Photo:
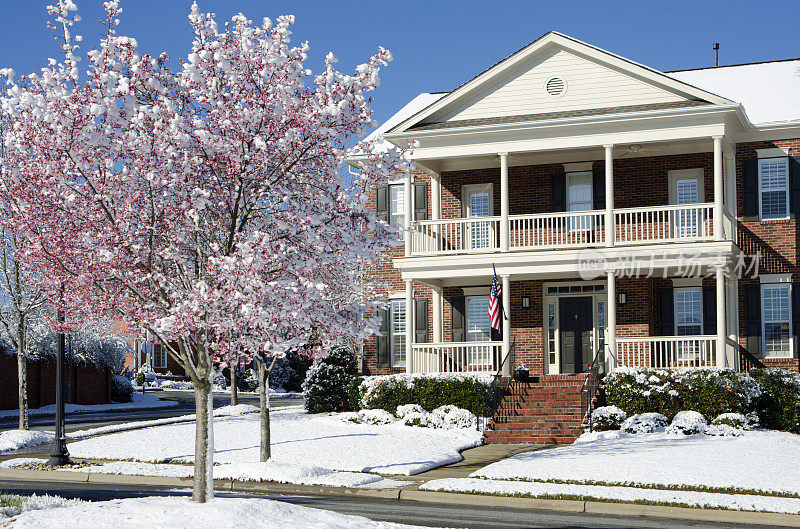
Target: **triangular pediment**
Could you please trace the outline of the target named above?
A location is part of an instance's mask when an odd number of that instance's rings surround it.
[[[476,124],[512,122],[542,116],[549,118],[596,115],[603,114],[604,109],[614,112],[641,110],[655,110],[702,104],[726,104],[730,101],[674,79],[659,72],[558,33],[548,34],[482,73],[396,127],[393,132],[422,128],[445,128]]]

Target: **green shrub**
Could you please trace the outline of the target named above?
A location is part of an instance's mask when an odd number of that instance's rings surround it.
[[[111,401],[120,403],[131,402],[134,393],[134,389],[129,379],[121,375],[113,374],[111,378]]]
[[[380,408],[394,413],[400,405],[417,404],[428,411],[447,405],[452,405],[471,411],[484,408],[491,390],[490,377],[482,375],[459,374],[455,375],[407,375],[401,374],[366,378],[360,386],[360,400],[361,408],[369,409]]]
[[[333,412],[346,411],[350,409],[350,385],[357,376],[357,368],[355,354],[347,347],[337,346],[332,349],[328,355],[320,359],[308,370],[306,378],[302,386],[305,394],[305,407],[310,413]]]
[[[617,406],[605,406],[597,408],[592,411],[590,418],[592,430],[596,431],[619,430],[622,424],[627,418],[627,414]]]
[[[787,370],[775,368],[752,370],[751,375],[760,385],[762,390],[755,406],[761,426],[765,428],[795,432],[800,432],[800,374]]]
[[[723,413],[746,413],[751,409],[761,392],[759,384],[749,375],[728,370],[710,369],[703,369],[680,371],[624,368],[616,370],[607,376],[603,382],[607,403],[618,407],[630,415],[653,412],[660,413],[671,419],[679,412],[685,410],[696,410],[709,420]]]
[[[361,395],[360,388],[364,378],[363,376],[357,376],[353,378],[348,387],[348,409],[355,411],[361,409]]]
[[[742,430],[750,427],[749,421],[745,415],[734,413],[725,413],[718,416],[712,420],[711,425],[716,426],[724,425],[733,428]]]

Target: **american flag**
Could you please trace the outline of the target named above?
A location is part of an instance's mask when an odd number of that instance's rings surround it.
[[[501,332],[500,315],[501,308],[500,307],[500,298],[502,294],[502,290],[495,271],[494,272],[493,279],[490,292],[488,313],[490,318],[491,328],[496,330],[499,334]]]

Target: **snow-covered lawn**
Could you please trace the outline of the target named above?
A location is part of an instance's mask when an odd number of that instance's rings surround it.
[[[541,497],[575,497],[720,507],[729,509],[800,513],[800,436],[791,433],[761,430],[745,431],[740,437],[726,436],[667,434],[662,427],[657,433],[629,434],[613,431],[584,434],[570,446],[519,454],[489,465],[473,473],[470,478],[434,480],[423,485],[420,489],[442,491]]]
[[[481,444],[481,432],[471,429],[439,429],[408,426],[397,423],[382,425],[356,424],[342,420],[341,414],[307,414],[302,410],[288,408],[271,412],[272,463],[299,466],[311,466],[334,471],[397,474],[410,475],[461,460],[459,451]],[[68,446],[73,458],[124,459],[147,462],[192,462],[194,450],[194,423],[181,423],[129,431],[79,441]],[[259,460],[259,418],[257,414],[214,418],[215,463],[251,463]]]
[[[127,403],[117,403],[89,405],[65,404],[65,413],[72,414],[135,410],[167,408],[177,406],[179,402],[160,399],[154,395],[134,393],[132,397],[132,401]],[[29,410],[29,416],[40,415],[55,415],[55,404]],[[0,410],[0,419],[12,417],[18,417],[19,413],[17,409],[12,410]]]
[[[120,529],[150,527],[190,527],[194,529],[304,529],[316,528],[337,529],[386,529],[408,527],[412,526],[373,521],[366,518],[341,514],[329,511],[293,505],[272,500],[245,498],[217,498],[206,504],[194,504],[187,498],[165,497],[147,497],[99,502],[75,502],[63,507],[22,512],[13,522],[14,529],[84,529],[90,519],[93,529]]]

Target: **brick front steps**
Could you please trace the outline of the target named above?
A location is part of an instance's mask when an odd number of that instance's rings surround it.
[[[581,389],[587,374],[576,374],[574,375],[549,375],[535,376],[528,382],[506,381],[505,394],[490,424],[490,428],[484,432],[484,439],[487,444],[504,443],[569,444],[582,434]]]

